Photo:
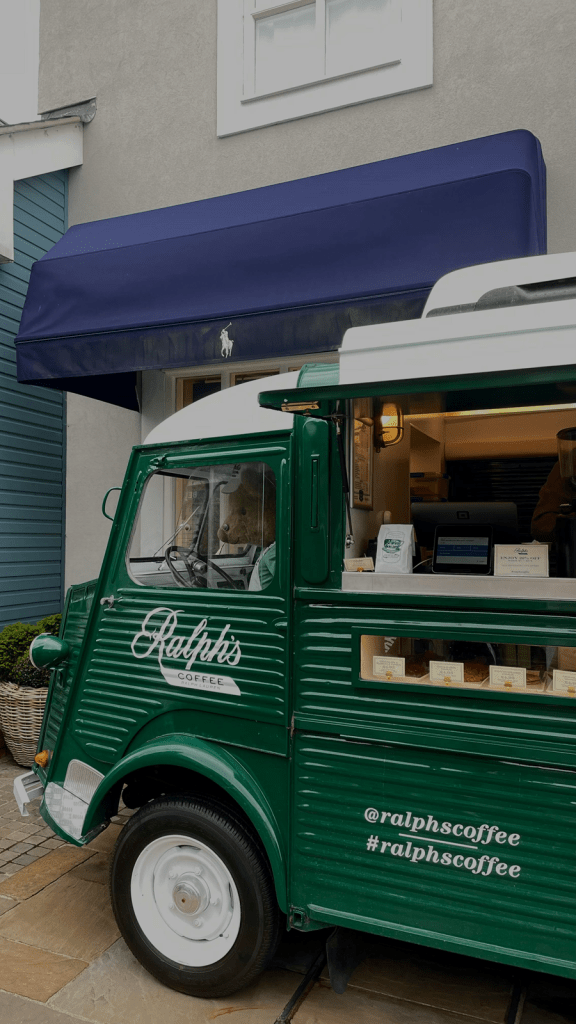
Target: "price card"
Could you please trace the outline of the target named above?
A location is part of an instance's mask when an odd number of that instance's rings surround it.
[[[399,657],[373,656],[373,675],[391,681],[403,679],[405,675],[405,658]]]
[[[374,560],[370,557],[358,557],[360,558],[344,559],[345,571],[374,571]]]
[[[430,661],[430,682],[435,683],[443,683],[447,685],[454,683],[464,683],[464,663],[452,662]]]
[[[506,667],[490,665],[490,673],[489,686],[494,688],[516,690],[526,690],[526,668],[516,667]]]
[[[554,669],[553,673],[552,690],[570,695],[571,696],[576,696],[576,672],[566,671]]]
[[[529,543],[524,545],[516,545],[496,544],[494,548],[494,576],[548,577],[549,573],[548,558],[548,544]]]

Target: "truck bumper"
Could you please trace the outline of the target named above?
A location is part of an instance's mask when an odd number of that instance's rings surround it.
[[[22,816],[30,816],[26,805],[36,799],[42,798],[44,791],[44,785],[38,777],[32,770],[19,776],[14,780],[13,787],[14,796]]]

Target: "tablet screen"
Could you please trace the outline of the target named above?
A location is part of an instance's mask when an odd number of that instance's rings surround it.
[[[445,565],[456,564],[479,565],[487,566],[489,553],[489,538],[485,536],[462,538],[464,537],[442,536],[437,539],[436,560],[438,564]]]
[[[479,525],[468,525],[464,527],[453,524],[449,525],[437,526],[435,536],[433,564],[433,572],[450,573],[489,574],[492,566],[492,528]]]

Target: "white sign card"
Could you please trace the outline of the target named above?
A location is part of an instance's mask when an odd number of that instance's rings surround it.
[[[358,558],[344,559],[345,571],[374,571],[374,560],[370,557],[360,557]]]
[[[562,692],[576,697],[576,672],[566,671],[555,669],[553,671],[553,676],[552,687],[553,691]]]
[[[373,675],[380,677],[389,681],[396,679],[403,679],[405,675],[405,658],[399,657],[373,656]]]
[[[547,544],[530,543],[522,545],[496,544],[494,548],[494,576],[519,577],[548,577],[549,573],[548,558],[548,548]]]
[[[454,683],[464,683],[464,663],[436,661],[430,661],[430,682],[447,684]]]
[[[489,687],[519,690],[526,690],[526,668],[516,667],[504,667],[491,665],[489,670],[490,676]]]

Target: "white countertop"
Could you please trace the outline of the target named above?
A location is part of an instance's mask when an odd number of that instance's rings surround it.
[[[567,601],[576,601],[576,578],[529,578],[459,575],[421,574],[392,574],[369,572],[342,572],[342,590],[349,592],[398,594],[406,595],[457,596],[486,598]]]

